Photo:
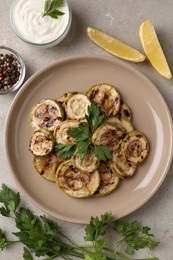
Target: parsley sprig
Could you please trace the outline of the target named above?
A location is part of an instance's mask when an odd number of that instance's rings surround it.
[[[90,223],[86,225],[84,239],[88,243],[85,245],[76,245],[62,232],[59,225],[44,215],[42,216],[38,216],[32,213],[28,208],[20,207],[20,197],[19,193],[16,193],[3,184],[0,193],[0,202],[4,205],[0,208],[7,209],[7,212],[1,209],[0,214],[5,217],[12,217],[15,221],[16,227],[18,231],[12,233],[18,240],[8,240],[5,232],[0,229],[0,250],[10,247],[11,244],[20,243],[24,244],[23,253],[23,260],[33,260],[34,255],[38,257],[47,257],[43,260],[52,260],[59,256],[62,259],[71,260],[75,257],[86,260],[132,260],[131,256],[136,251],[145,248],[155,248],[159,244],[154,240],[154,236],[150,231],[152,230],[148,227],[142,227],[138,221],[130,223],[122,221],[117,221],[110,223],[112,216],[111,212],[107,212],[99,217],[91,217]],[[111,226],[119,237],[115,242],[115,248],[109,248],[107,236]],[[140,260],[159,260],[155,257],[143,258]],[[125,247],[125,253],[124,250],[124,245]]]
[[[94,152],[94,154],[97,158],[102,160],[105,161],[111,159],[112,159],[112,153],[108,147],[108,146],[104,145],[100,145],[92,144],[91,141],[91,137],[93,133],[99,125],[103,122],[104,118],[104,114],[101,113],[99,109],[95,104],[91,103],[91,104],[88,108],[87,113],[85,116],[87,122],[85,123],[80,123],[78,127],[67,130],[67,132],[70,136],[74,138],[75,145],[67,144],[57,144],[55,147],[55,151],[59,152],[62,157],[65,158],[70,158],[76,151],[80,156],[81,163],[83,162],[84,158],[87,153],[89,148],[92,147]]]
[[[45,0],[44,9],[43,17],[46,16],[50,16],[55,19],[58,19],[58,17],[64,15],[64,12],[60,11],[58,8],[62,6],[64,4],[64,0]]]
[[[126,244],[125,251],[127,254],[132,254],[137,250],[147,247],[150,249],[158,245],[158,242],[154,241],[153,238],[153,234],[150,233],[150,228],[146,226],[145,227],[141,227],[140,223],[137,221],[131,222],[133,223],[128,223],[124,221],[116,221],[114,224],[113,228],[121,237],[117,244],[117,248],[123,243],[125,243]]]

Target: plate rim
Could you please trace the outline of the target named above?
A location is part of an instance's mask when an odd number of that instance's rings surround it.
[[[30,77],[26,81],[21,88],[17,93],[12,102],[8,111],[6,120],[5,125],[5,152],[7,160],[8,165],[10,169],[10,174],[21,192],[28,197],[31,202],[39,209],[56,218],[73,223],[77,223],[84,224],[88,223],[88,220],[82,220],[79,218],[74,218],[66,216],[56,213],[50,209],[48,209],[35,200],[28,191],[26,191],[15,174],[9,157],[8,144],[8,135],[10,120],[12,113],[13,109],[18,101],[18,100],[22,94],[28,87],[33,80],[38,77],[46,71],[54,67],[66,62],[77,60],[77,61],[82,60],[90,59],[105,60],[119,65],[127,69],[132,73],[139,76],[149,83],[151,88],[155,90],[164,104],[167,115],[168,122],[170,127],[170,132],[171,136],[169,157],[166,164],[163,172],[157,184],[147,197],[140,203],[136,206],[127,212],[129,213],[122,216],[121,217],[127,216],[141,207],[148,201],[151,199],[151,198],[157,191],[165,179],[170,167],[173,158],[173,127],[172,116],[170,110],[166,101],[161,93],[156,86],[147,76],[137,69],[128,64],[124,61],[101,55],[75,55],[59,59],[47,65],[36,72]]]

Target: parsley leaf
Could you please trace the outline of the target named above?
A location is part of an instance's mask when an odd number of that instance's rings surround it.
[[[1,229],[0,230],[0,250],[2,250],[6,247],[7,243],[7,240],[5,235]]]
[[[14,235],[18,237],[23,244],[27,246],[31,251],[34,251],[36,256],[41,256],[46,255],[51,256],[55,255],[59,255],[61,251],[61,245],[60,247],[59,242],[56,238],[56,235],[59,229],[57,225],[48,220],[47,220],[45,216],[40,217],[40,218],[35,215],[28,209],[24,208],[20,208],[20,209],[16,214],[16,227],[20,230],[19,232],[15,232]]]
[[[74,140],[76,143],[83,142],[89,139],[90,137],[90,130],[88,125],[86,124],[78,124],[80,125],[76,128],[73,128],[69,130],[67,130],[67,132],[70,136],[74,138]]]
[[[77,145],[77,151],[80,156],[80,160],[81,166],[86,155],[90,144],[88,140],[87,141],[81,142],[80,141]]]
[[[55,144],[54,150],[59,153],[62,157],[63,158],[67,159],[68,158],[72,157],[76,150],[76,145],[74,144],[64,144],[60,143],[56,145]]]
[[[50,9],[49,9],[51,12],[56,10],[58,8],[64,4],[64,0],[54,0],[52,1],[51,2]]]
[[[84,236],[85,241],[90,241],[93,243],[94,247],[94,252],[89,253],[85,254],[85,259],[90,260],[105,260],[107,259],[103,252],[103,250],[106,244],[106,239],[105,237],[107,229],[107,225],[112,218],[112,216],[111,212],[107,212],[104,214],[100,216],[102,217],[91,217],[90,223],[89,223],[85,229],[85,238]]]
[[[104,236],[106,233],[106,228],[108,223],[112,218],[112,213],[110,212],[105,212],[100,218],[98,217],[91,217],[91,218],[90,222],[85,229],[85,235],[84,239],[87,241],[95,242],[99,237],[100,236]]]
[[[44,13],[47,13],[50,9],[51,4],[52,0],[45,0],[44,7]]]
[[[49,238],[54,238],[56,235],[57,231],[60,232],[60,227],[57,225],[58,224],[49,219],[44,215],[45,216],[42,216],[40,217],[43,223],[44,223],[43,228],[44,232],[46,233]]]
[[[92,102],[90,106],[88,106],[87,115],[86,113],[85,117],[90,127],[92,132],[94,132],[94,131],[102,122],[104,118],[104,116],[100,111],[98,107],[93,103]]]
[[[23,259],[26,260],[33,260],[33,258],[29,250],[25,247],[24,248],[23,255]]]
[[[80,125],[76,128],[73,128],[69,130],[67,130],[67,132],[72,138],[73,136],[75,143],[76,141],[77,148],[77,152],[80,156],[80,159],[81,165],[82,163],[90,145],[90,130],[88,125],[86,124],[78,124]]]
[[[54,10],[56,11],[51,12],[48,14],[46,14],[52,17],[52,18],[57,19],[58,16],[62,16],[64,13],[58,10]]]
[[[64,4],[64,0],[45,0],[44,9],[43,17],[46,16],[51,16],[53,18],[58,19],[58,17],[64,15],[64,12],[63,12],[57,9],[60,7]]]
[[[150,229],[149,227],[143,227],[143,229],[138,221],[131,222],[133,223],[129,223],[122,221],[116,221],[113,228],[116,232],[120,234],[121,238],[117,243],[117,247],[118,246],[123,243],[127,244],[126,245],[125,252],[129,254],[132,254],[137,250],[147,247],[151,249],[158,245],[158,242],[154,241],[153,238],[153,234],[149,233]]]
[[[33,215],[31,211],[28,209],[23,208],[21,207],[19,211],[16,214],[16,227],[20,229],[21,230],[25,231],[26,230],[28,231],[34,229],[36,227],[37,227],[39,221],[37,217]]]
[[[112,159],[112,153],[108,147],[109,146],[103,145],[98,145],[94,144],[94,153],[96,157],[104,161]]]
[[[0,192],[0,202],[4,204],[4,205],[5,206],[0,208],[0,212],[2,215],[7,217],[10,216],[10,212],[15,213],[18,206],[20,202],[20,197],[19,193],[15,193],[4,184],[2,184],[2,190]]]

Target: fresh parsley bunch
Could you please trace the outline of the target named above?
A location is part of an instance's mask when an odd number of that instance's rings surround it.
[[[105,161],[111,159],[112,159],[112,153],[108,147],[107,145],[100,145],[92,144],[91,141],[91,137],[93,133],[99,125],[103,122],[104,118],[104,114],[102,114],[97,106],[93,103],[91,103],[91,104],[88,108],[87,113],[85,116],[87,122],[79,124],[79,126],[75,128],[68,130],[67,132],[70,136],[74,138],[74,140],[75,144],[57,144],[55,147],[55,151],[59,152],[62,157],[66,159],[66,158],[70,158],[76,152],[80,155],[81,163],[82,163],[84,158],[87,153],[89,148],[93,147],[94,154],[97,158],[102,160]]]
[[[24,244],[23,253],[23,260],[33,260],[33,255],[40,257],[46,257],[41,260],[51,260],[61,256],[60,259],[71,260],[75,257],[86,260],[132,260],[131,256],[135,251],[143,248],[147,248],[151,249],[159,245],[154,239],[154,235],[150,231],[150,227],[141,227],[140,223],[136,221],[129,223],[122,221],[115,221],[114,223],[110,223],[112,220],[112,216],[111,212],[107,212],[99,217],[91,217],[90,223],[86,226],[84,239],[88,242],[86,245],[77,245],[70,240],[61,230],[60,226],[48,218],[44,215],[39,217],[35,215],[28,209],[23,207],[19,207],[20,201],[20,194],[13,191],[5,185],[3,184],[0,193],[0,201],[3,205],[0,209],[0,214],[5,217],[12,217],[14,220],[18,231],[12,233],[18,240],[8,240],[5,232],[0,229],[0,250],[10,247],[11,244],[20,243]],[[107,241],[107,232],[111,225],[116,233],[120,238],[115,243],[114,248],[110,248]],[[143,258],[137,260],[159,260],[155,257],[150,258]],[[120,250],[125,247],[125,252]]]

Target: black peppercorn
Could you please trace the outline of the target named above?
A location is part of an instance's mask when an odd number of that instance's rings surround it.
[[[3,91],[3,90],[5,91],[9,89],[15,85],[19,79],[20,78],[21,68],[20,64],[13,54],[2,54],[1,52],[0,57],[0,90]]]

